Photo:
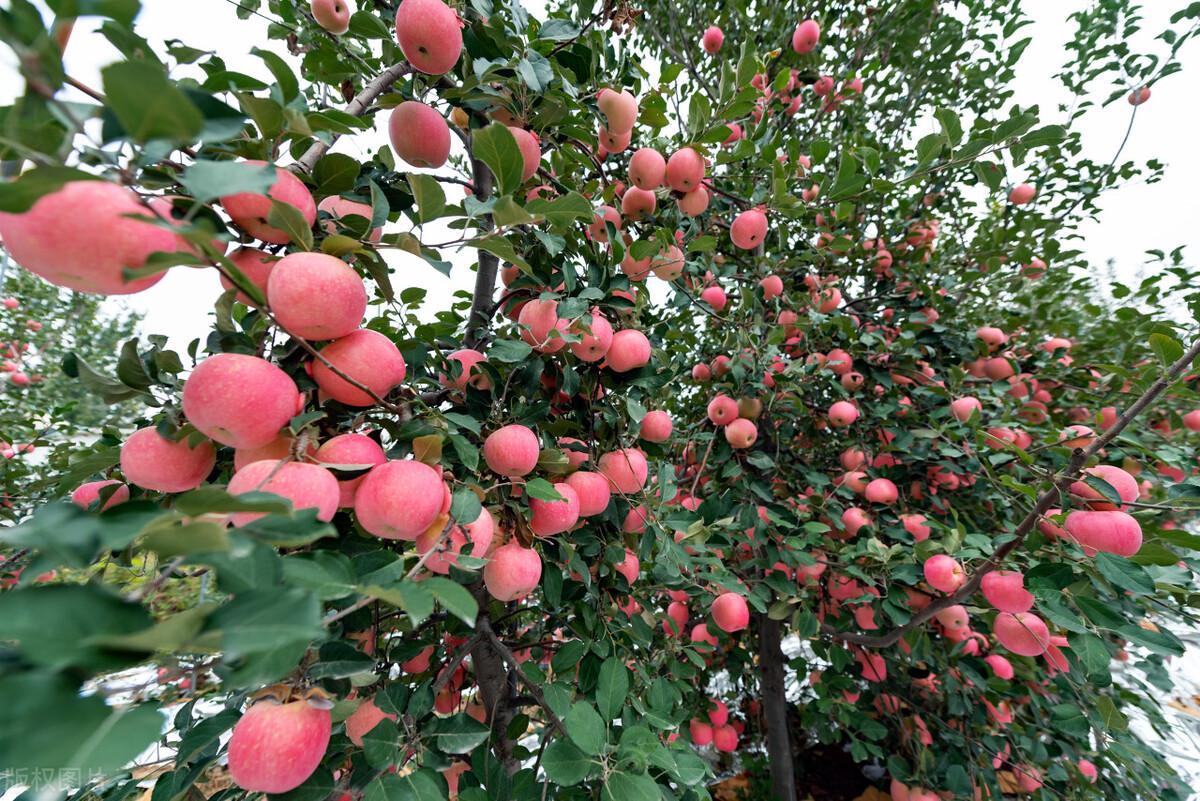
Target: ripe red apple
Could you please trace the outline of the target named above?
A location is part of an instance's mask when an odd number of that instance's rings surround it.
[[[313,457],[324,466],[379,465],[387,461],[386,453],[376,440],[364,434],[356,433],[347,433],[332,437],[320,446]],[[364,474],[351,478],[338,481],[339,491],[338,508],[353,508],[358,487],[366,476]]]
[[[604,512],[609,504],[612,490],[608,479],[601,474],[582,470],[578,470],[566,478],[564,483],[570,486],[575,492],[578,499],[579,517],[590,517]]]
[[[974,412],[982,412],[982,405],[978,399],[972,396],[958,398],[951,402],[951,412],[956,419],[961,422],[965,422],[969,420]]]
[[[728,301],[725,291],[720,286],[708,286],[700,294],[700,299],[712,307],[715,311],[719,312],[724,310]]]
[[[1137,553],[1141,546],[1143,538],[1141,527],[1137,520],[1125,512],[1115,511],[1074,511],[1067,515],[1065,526],[1067,534],[1081,545],[1086,555],[1092,556],[1099,552],[1105,552],[1123,556],[1131,556]]]
[[[282,704],[270,699],[263,699],[253,704],[235,725],[228,746],[228,767],[231,780],[245,791],[275,794],[287,792],[301,785],[316,769],[323,757],[331,735],[331,721],[329,708],[319,708],[303,700]]]
[[[476,520],[464,526],[453,526],[437,551],[426,560],[425,567],[432,572],[444,575],[449,573],[450,566],[458,564],[458,557],[467,543],[471,542],[470,557],[483,558],[489,549],[493,540],[495,528],[495,520],[487,509],[483,508]],[[435,524],[416,538],[416,551],[423,555],[436,545],[441,539],[441,529]]]
[[[818,45],[821,30],[817,22],[811,19],[802,21],[796,28],[792,37],[792,47],[795,52],[803,55],[811,52]]]
[[[597,105],[606,118],[608,123],[606,127],[614,133],[622,134],[631,131],[636,121],[638,113],[638,103],[636,98],[626,90],[619,91],[603,87],[597,94]]]
[[[365,313],[367,298],[364,282],[352,268],[340,259],[323,253],[293,253],[280,260],[271,270],[267,286],[268,303],[272,312],[281,325],[294,335],[313,340],[328,340],[343,337],[358,329]]]
[[[373,698],[369,698],[362,701],[351,715],[344,722],[346,734],[349,740],[360,748],[363,747],[363,737],[385,719],[394,721],[398,718],[395,714],[383,712],[375,703]]]
[[[575,356],[585,362],[594,362],[603,359],[610,349],[614,338],[612,326],[598,309],[592,309],[589,314],[585,315],[571,327],[571,333],[581,336],[581,341],[570,344],[570,349]]]
[[[86,180],[66,183],[59,189],[40,197],[29,210],[19,214],[0,213],[0,236],[13,260],[29,271],[56,285],[80,291],[107,295],[138,293],[163,279],[163,272],[127,281],[123,271],[141,268],[154,252],[172,252],[181,248],[176,234],[149,223],[125,215],[154,216],[130,190],[111,182]]]
[[[480,390],[491,390],[491,381],[487,373],[476,366],[486,362],[486,355],[477,350],[471,349],[461,349],[448,354],[447,359],[457,362],[461,367],[461,371],[457,378],[451,379],[445,374],[439,374],[439,382],[444,386],[450,387],[463,392],[468,384]]]
[[[988,602],[999,611],[1016,614],[1029,611],[1034,602],[1034,596],[1024,588],[1024,575],[1018,571],[995,570],[985,574],[982,579],[981,590]]]
[[[881,504],[888,505],[894,504],[898,498],[898,491],[896,486],[891,480],[884,478],[877,478],[868,483],[865,489],[865,496],[868,501]]]
[[[265,298],[270,273],[278,261],[276,257],[265,251],[250,247],[241,247],[228,256],[229,260],[233,262],[252,284],[258,288]],[[253,304],[252,300],[241,290],[234,296],[237,301],[249,306]],[[220,276],[221,286],[226,290],[234,289],[234,284],[223,272]]]
[[[645,455],[639,450],[632,448],[627,448],[603,454],[599,459],[599,472],[606,477],[618,492],[629,495],[640,492],[645,485],[649,470]]]
[[[1097,477],[1113,487],[1122,501],[1127,503],[1136,501],[1139,496],[1138,480],[1121,468],[1113,465],[1098,465],[1084,470],[1085,474]],[[1071,484],[1069,490],[1074,495],[1086,500],[1091,509],[1098,511],[1115,511],[1118,507],[1110,502],[1097,490],[1080,480]]]
[[[568,320],[560,318],[557,313],[558,301],[551,299],[544,300],[539,298],[526,303],[518,316],[518,323],[523,329],[521,333],[522,339],[537,351],[544,353],[554,353],[560,350],[567,344],[565,339],[558,335],[551,336],[551,331],[565,332],[569,324]]]
[[[725,725],[713,728],[713,745],[719,751],[727,753],[736,751],[738,744],[738,735],[736,730],[731,726]]]
[[[859,415],[858,409],[851,403],[847,401],[838,401],[831,405],[828,414],[828,418],[831,425],[838,428],[846,427],[854,423],[857,419]]]
[[[546,537],[571,530],[580,518],[580,500],[578,495],[569,483],[563,482],[554,486],[563,500],[547,501],[531,497],[528,502],[532,513],[530,528],[535,535]]]
[[[659,443],[665,442],[670,438],[673,427],[671,417],[667,412],[659,410],[646,412],[640,426],[640,438],[650,442]]]
[[[626,372],[643,367],[650,362],[651,346],[647,337],[640,331],[633,329],[624,329],[615,333],[607,353],[605,362],[606,366],[617,372]]]
[[[1009,202],[1015,205],[1024,205],[1032,201],[1036,193],[1036,189],[1032,185],[1023,183],[1013,187],[1009,195]]]
[[[212,440],[237,448],[254,448],[271,442],[288,422],[302,407],[302,399],[296,385],[289,375],[272,363],[258,357],[231,353],[220,353],[207,358],[194,369],[185,383],[182,395],[182,408],[189,422]]]
[[[292,240],[288,232],[267,224],[267,218],[270,213],[272,200],[290,204],[296,208],[311,228],[316,219],[316,206],[310,191],[296,175],[286,169],[275,167],[276,179],[265,195],[251,192],[237,193],[220,198],[220,202],[235,224],[251,235],[265,242],[276,244],[287,244]],[[248,159],[245,164],[257,166],[266,166],[266,162]]]
[[[694,745],[699,746],[705,746],[712,743],[714,733],[711,725],[697,718],[693,718],[689,723],[689,735]]]
[[[745,598],[734,592],[723,592],[712,602],[711,611],[712,616],[717,626],[727,633],[731,633],[745,629],[749,621],[749,610]]]
[[[129,436],[121,446],[121,470],[125,475],[126,480],[135,486],[161,493],[181,493],[198,487],[212,471],[212,466],[216,465],[216,451],[211,442],[205,441],[194,447],[188,446],[186,438],[175,442],[166,439],[153,428],[140,428]]]
[[[510,131],[515,139],[523,158],[524,166],[522,176],[522,182],[527,181],[536,174],[541,160],[541,149],[538,139],[530,131],[514,126],[509,126]]]
[[[320,351],[324,361],[315,358],[311,363],[313,378],[324,395],[348,406],[365,407],[376,403],[370,394],[354,386],[335,372],[325,361],[344,374],[370,389],[377,397],[384,397],[404,380],[406,373],[406,364],[397,346],[385,335],[371,329],[359,329],[332,342]]]
[[[758,433],[757,428],[753,421],[743,418],[739,418],[730,422],[725,428],[724,434],[727,441],[734,449],[745,449],[753,445],[757,438]]]
[[[1149,100],[1151,95],[1151,88],[1143,86],[1131,91],[1127,98],[1130,105],[1135,106],[1141,105]]]
[[[384,463],[372,468],[359,485],[355,497],[355,513],[358,521],[364,530],[380,538],[413,541],[430,527],[438,517],[448,509],[448,490],[439,473],[428,465],[412,460],[398,460]]]
[[[485,585],[491,595],[502,602],[514,601],[523,598],[535,589],[542,574],[542,561],[535,549],[522,547],[514,538],[504,545],[492,551],[489,563],[484,567],[483,576]]]
[[[993,623],[993,632],[998,642],[1011,652],[1024,656],[1038,656],[1045,652],[1050,643],[1050,636],[1047,626],[1038,616],[1028,612],[1015,614],[1001,611],[996,617]]]
[[[317,509],[317,519],[326,522],[330,521],[338,508],[340,494],[337,480],[331,472],[317,465],[297,461],[285,462],[273,460],[263,460],[250,464],[234,473],[228,485],[228,492],[234,496],[250,492],[267,492],[290,500],[294,510]],[[249,512],[238,512],[230,515],[229,520],[237,528],[265,516],[265,513]]]
[[[450,131],[444,117],[432,107],[418,101],[409,100],[399,104],[390,113],[388,127],[392,148],[401,159],[416,167],[427,168],[437,168],[443,166],[448,158],[451,145]]]
[[[462,28],[463,24],[457,13],[441,0],[403,0],[396,12],[395,18],[397,39],[406,60],[418,71],[433,75],[441,75],[452,70],[458,61],[463,47]]]
[[[711,194],[705,186],[701,186],[696,189],[682,195],[677,201],[677,205],[681,213],[691,217],[696,217],[706,211],[711,201]]]
[[[705,171],[704,158],[694,149],[687,146],[678,150],[668,159],[666,167],[666,179],[669,186],[675,191],[686,193],[699,188],[704,177]]]
[[[84,509],[90,509],[99,502],[102,490],[109,487],[116,487],[98,510],[103,511],[130,500],[130,492],[128,486],[119,481],[113,480],[90,481],[81,485],[72,492],[71,499],[76,505]]]
[[[942,554],[932,556],[926,560],[923,566],[923,572],[926,582],[935,589],[947,594],[951,594],[960,588],[966,581],[966,575],[961,566],[952,556]]]
[[[485,439],[483,447],[483,456],[490,470],[500,475],[508,477],[520,477],[528,474],[536,467],[540,451],[540,442],[536,434],[529,428],[523,425],[513,424],[501,428],[491,434]]]
[[[724,35],[721,29],[716,26],[711,26],[704,31],[701,41],[703,50],[707,53],[714,54],[720,50],[724,41]]]
[[[344,34],[348,30],[352,11],[345,0],[311,0],[310,9],[313,17],[320,26],[330,33],[336,35]]]
[[[628,174],[631,183],[643,190],[653,191],[663,184],[666,173],[666,162],[664,158],[656,149],[644,147],[636,151],[630,159]]]
[[[998,654],[993,654],[983,658],[996,676],[1004,680],[1011,680],[1014,674],[1014,670],[1012,665],[1007,658]]]
[[[739,417],[739,412],[737,403],[734,399],[726,395],[721,394],[714,397],[707,406],[707,415],[710,421],[717,425],[727,425]]]

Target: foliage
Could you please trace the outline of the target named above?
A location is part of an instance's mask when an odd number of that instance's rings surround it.
[[[202,487],[169,495],[132,487],[132,499],[99,512],[63,502],[19,506],[21,523],[0,532],[22,581],[0,596],[0,694],[17,700],[0,732],[0,768],[58,770],[75,797],[125,798],[138,790],[127,763],[160,739],[176,754],[154,796],[185,795],[217,763],[250,695],[332,697],[333,734],[318,765],[289,798],[699,799],[730,758],[693,744],[716,695],[729,705],[734,739],[746,752],[766,747],[775,795],[789,795],[792,744],[844,744],[856,762],[891,776],[896,801],[927,788],[953,798],[996,797],[1016,787],[1037,796],[1182,799],[1189,791],[1127,725],[1135,711],[1165,727],[1155,699],[1170,687],[1163,664],[1183,648],[1171,631],[1195,602],[1194,441],[1181,416],[1198,407],[1179,308],[1200,311],[1193,268],[1164,245],[1152,275],[1135,288],[1098,281],[1073,233],[1102,192],[1158,167],[1082,159],[1076,112],[1056,124],[1011,96],[1025,22],[1017,3],[825,3],[819,49],[801,55],[791,45],[796,9],[748,3],[561,5],[539,21],[514,2],[462,5],[464,56],[443,77],[410,71],[394,36],[395,4],[358,2],[346,35],[329,35],[296,0],[242,1],[237,13],[271,18],[261,69],[246,75],[181,40],[146,42],[135,31],[136,1],[50,3],[58,13],[104,16],[100,32],[121,54],[88,104],[61,101],[63,28],[17,0],[0,13],[0,34],[18,57],[28,92],[2,115],[4,157],[38,165],[0,187],[0,210],[18,214],[83,174],[136,187],[152,225],[178,235],[177,250],[128,269],[128,280],[168,269],[214,269],[230,282],[200,353],[175,354],[152,336],[102,360],[94,348],[67,361],[65,374],[114,408],[103,418],[48,379],[17,419],[147,426],[192,445],[206,441],[181,408],[188,373],[209,353],[260,355],[284,369],[303,393],[303,407],[288,423],[282,464],[320,461],[309,448],[346,432],[369,432],[393,461],[418,460],[439,470],[447,493],[423,545],[372,536],[352,510],[325,515],[259,492],[229,494],[236,449],[222,446]],[[355,408],[316,390],[325,349],[280,324],[281,306],[223,252],[264,223],[283,232],[267,253],[329,253],[352,267],[370,293],[369,328],[397,345],[408,368],[403,384]],[[1170,75],[1200,16],[1195,4],[1175,15],[1159,55],[1129,52],[1136,8],[1108,0],[1081,14],[1062,79],[1084,110]],[[1142,483],[1134,513],[1145,539],[1136,555],[1090,554],[1044,528],[1085,503],[1069,485],[1084,465],[1121,464]],[[980,582],[994,556],[1019,572],[1054,637],[1035,658],[1010,653],[993,633],[998,613],[970,581],[961,597],[932,591],[921,568],[931,556],[952,555]],[[434,105],[467,151],[432,172],[409,169],[386,146],[362,160],[329,148],[340,137],[363,136],[410,98]],[[580,446],[595,470],[626,447],[646,454],[649,478],[564,534],[535,536],[536,503],[558,501]],[[629,196],[627,155],[640,146],[668,155],[690,145],[709,158],[707,211],[683,215],[679,193],[658,188],[652,214],[602,216]],[[230,217],[230,194],[265,192],[272,176],[246,158],[286,165],[317,199],[354,199],[364,213],[309,221],[297,204],[278,200],[239,226]],[[429,320],[417,314],[426,293],[384,256],[399,249],[444,272],[455,250],[476,259],[477,285]],[[121,478],[115,429],[94,444],[63,446],[51,459],[59,495],[92,478]],[[501,601],[481,579],[501,543],[534,547],[543,571],[528,599]],[[598,319],[649,338],[651,359],[624,371],[579,356]],[[514,423],[538,433],[537,468],[521,479],[489,469],[486,437]],[[493,547],[433,576],[428,548],[480,520],[483,507],[497,523]],[[627,89],[640,103],[634,149],[605,153],[601,89]],[[81,690],[140,665],[164,666],[160,684],[121,704]],[[715,395],[736,400],[758,439],[745,448],[707,416]],[[744,248],[730,242],[733,220],[761,206],[769,215],[766,239]],[[716,596],[745,597],[750,625],[724,632],[709,612]],[[522,305],[557,300],[550,334],[533,335]],[[533,177],[511,126],[536,132],[542,160]],[[650,412],[669,411],[675,432],[662,443],[641,431]],[[345,724],[371,703],[383,714],[364,736],[352,739]],[[899,500],[865,501],[858,480],[890,480]],[[486,353],[467,387],[454,353],[465,347]],[[958,600],[971,635],[928,615]],[[97,309],[77,329],[60,306],[45,309],[46,323],[92,333]],[[1110,660],[1129,660],[1141,675],[1126,686],[1112,681]],[[853,402],[859,419],[843,427],[827,413],[836,402]],[[697,44],[709,24],[725,31],[718,56]],[[1097,500],[1122,500],[1107,480],[1088,478]],[[1038,189],[1032,204],[1007,202],[1023,179]],[[358,479],[367,465],[332,463],[337,479]],[[929,536],[915,536],[900,514],[924,514]],[[685,261],[680,277],[662,281],[674,246]],[[22,276],[21,302],[49,290]],[[667,619],[672,602],[686,609],[681,633]],[[1015,674],[1007,679],[985,656],[1006,656]]]
[[[49,496],[70,462],[84,455],[84,446],[105,435],[111,445],[119,444],[119,434],[101,434],[106,426],[120,426],[137,409],[127,404],[109,405],[93,394],[87,382],[91,373],[110,374],[116,372],[121,345],[132,338],[140,317],[97,297],[58,289],[9,264],[0,287],[0,298],[19,300],[19,306],[0,309],[0,339],[4,351],[0,360],[0,438],[4,460],[0,465],[5,503],[0,506],[0,519],[16,521]],[[61,365],[73,361],[73,374],[69,376]]]

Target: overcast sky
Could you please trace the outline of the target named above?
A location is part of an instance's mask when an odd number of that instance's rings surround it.
[[[1135,280],[1143,262],[1144,251],[1188,245],[1193,260],[1200,251],[1200,205],[1195,196],[1195,183],[1200,174],[1200,148],[1195,147],[1196,101],[1200,79],[1200,47],[1193,43],[1181,52],[1185,70],[1155,85],[1153,99],[1139,110],[1133,133],[1122,157],[1142,161],[1154,157],[1167,164],[1165,179],[1155,184],[1132,184],[1103,196],[1100,220],[1085,225],[1081,248],[1094,266],[1114,259],[1121,280]],[[196,47],[217,51],[233,69],[269,78],[260,60],[248,54],[251,48],[266,43],[264,19],[238,20],[230,0],[189,0],[184,16],[177,0],[144,0],[138,31],[155,45],[175,36]],[[1057,107],[1067,96],[1053,77],[1066,53],[1063,46],[1072,34],[1066,17],[1087,0],[1029,0],[1024,4],[1036,23],[1024,31],[1034,39],[1019,63],[1015,100],[1023,106],[1039,104],[1045,123],[1061,119]],[[175,268],[152,289],[121,300],[146,315],[143,333],[165,333],[178,350],[209,328],[212,303],[220,293],[215,271]],[[387,256],[398,271],[392,282],[398,287],[419,285],[428,289],[427,313],[447,306],[453,290],[470,287],[474,280],[468,265],[475,251],[444,255],[458,265],[448,280],[417,258],[393,251]],[[1124,101],[1091,112],[1080,122],[1086,155],[1106,164],[1120,143],[1129,119],[1129,107]],[[95,20],[80,21],[66,54],[67,72],[87,84],[99,85],[99,69],[117,58],[114,49],[95,31]],[[1158,1],[1148,13],[1142,34],[1147,40],[1163,28],[1176,3]],[[0,101],[7,102],[21,89],[7,49],[0,65]],[[379,129],[373,135],[339,143],[336,149],[364,156],[386,140]],[[537,0],[525,3],[532,13],[541,17],[545,3]],[[425,241],[451,239],[437,230],[427,230]],[[379,115],[380,129],[386,124],[386,115]],[[458,188],[447,187],[451,198]]]

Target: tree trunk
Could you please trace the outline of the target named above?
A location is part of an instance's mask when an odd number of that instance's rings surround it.
[[[763,615],[759,617],[759,644],[761,701],[766,728],[768,754],[773,796],[778,801],[796,801],[795,774],[788,725],[788,704],[785,692],[784,656],[781,649],[781,623]]]

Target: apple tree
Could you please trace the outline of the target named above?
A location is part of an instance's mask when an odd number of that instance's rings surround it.
[[[560,3],[535,16],[517,2],[246,0],[235,13],[268,22],[247,73],[179,38],[150,42],[137,31],[137,0],[49,1],[52,16],[17,0],[0,13],[0,32],[19,64],[26,92],[1,114],[3,157],[25,166],[0,188],[0,235],[9,256],[41,281],[95,297],[143,292],[173,270],[205,270],[222,289],[211,328],[178,354],[159,336],[127,342],[106,361],[65,358],[63,375],[115,406],[102,437],[55,455],[54,501],[14,505],[17,524],[0,530],[14,584],[0,595],[1,691],[11,704],[0,730],[0,769],[29,792],[120,800],[143,792],[135,765],[164,754],[151,796],[270,794],[302,799],[704,799],[714,778],[739,765],[766,764],[763,795],[793,801],[832,751],[895,799],[1049,797],[1184,798],[1189,791],[1128,726],[1132,714],[1165,728],[1157,702],[1195,595],[1196,354],[1194,271],[1179,250],[1156,252],[1153,276],[1135,287],[1101,279],[1079,250],[1078,231],[1103,193],[1163,166],[1084,158],[1077,121],[1093,105],[1120,103],[1135,117],[1198,28],[1200,7],[1183,8],[1144,54],[1132,45],[1138,9],[1110,0],[1081,13],[1060,79],[1077,103],[1061,115],[1022,105],[1011,89],[1027,23],[1016,3],[832,2],[815,11],[752,3]],[[121,55],[91,87],[63,69],[76,16],[101,17],[98,31]],[[475,278],[444,308],[427,310],[423,276],[470,264]]]

